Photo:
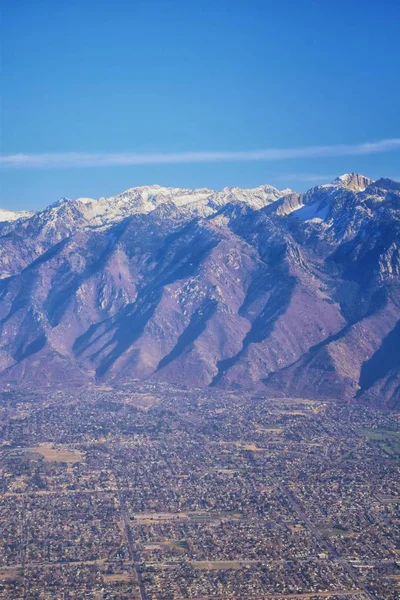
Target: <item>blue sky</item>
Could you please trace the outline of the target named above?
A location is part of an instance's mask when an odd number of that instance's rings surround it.
[[[12,209],[38,209],[63,196],[108,196],[137,185],[154,184],[193,187],[255,186],[265,183],[302,190],[348,171],[358,171],[375,178],[382,176],[400,178],[400,142],[363,149],[362,143],[400,139],[400,3],[396,0],[295,0],[181,0],[49,1],[3,0],[1,92],[1,168],[0,207]],[[327,145],[331,151],[298,151]],[[254,152],[268,150],[260,158],[250,159]],[[346,153],[336,147],[351,146]]]

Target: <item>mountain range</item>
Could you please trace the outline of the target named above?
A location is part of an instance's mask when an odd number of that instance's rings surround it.
[[[384,178],[375,181],[353,172],[302,193],[265,185],[252,189],[226,188],[220,191],[151,186],[132,188],[112,198],[61,200],[38,212],[14,213],[0,209],[0,385],[37,386],[84,385],[93,382],[113,383],[143,379],[193,387],[239,388],[277,396],[353,399],[391,408],[400,408],[400,183]]]

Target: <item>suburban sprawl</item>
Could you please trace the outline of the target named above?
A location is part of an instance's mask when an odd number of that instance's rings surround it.
[[[107,386],[68,391],[2,391],[0,406],[0,504],[0,599],[17,599],[250,600],[303,598],[313,600],[397,600],[400,590],[400,476],[400,415],[354,403],[270,397],[223,391],[189,391],[171,386],[134,382],[115,388]]]

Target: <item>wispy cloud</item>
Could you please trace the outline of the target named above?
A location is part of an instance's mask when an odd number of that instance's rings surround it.
[[[137,165],[200,163],[245,161],[268,161],[303,158],[315,158],[366,155],[376,154],[394,151],[400,149],[400,138],[395,138],[357,144],[315,146],[292,148],[270,148],[258,150],[237,152],[192,152],[170,153],[141,154],[135,153],[80,153],[76,152],[60,153],[45,153],[31,154],[19,153],[0,156],[0,166],[4,168],[52,168],[75,167],[103,167]]]

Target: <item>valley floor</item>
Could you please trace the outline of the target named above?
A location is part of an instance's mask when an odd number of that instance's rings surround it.
[[[400,590],[400,511],[400,415],[371,409],[358,404],[297,399],[279,399],[221,391],[187,391],[170,386],[132,383],[116,388],[102,386],[72,391],[3,391],[0,395],[0,529],[0,598],[10,599],[269,600],[304,598],[311,599],[396,600]]]

